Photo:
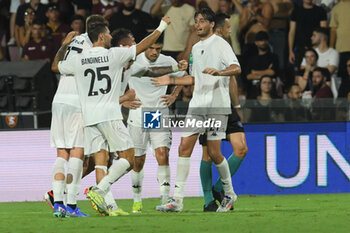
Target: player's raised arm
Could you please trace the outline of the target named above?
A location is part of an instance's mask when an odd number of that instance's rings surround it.
[[[67,50],[68,46],[72,40],[74,36],[78,35],[78,32],[73,31],[69,33],[68,33],[65,39],[64,39],[60,48],[56,54],[56,55],[52,64],[51,69],[54,72],[59,73],[58,64],[58,62],[63,60]]]
[[[154,43],[156,42],[156,41],[164,30],[165,30],[170,23],[170,19],[168,16],[164,16],[161,21],[157,29],[154,30],[150,35],[145,38],[140,42],[136,45],[136,56],[144,51]]]
[[[194,84],[194,77],[190,75],[189,75],[182,77],[179,78],[171,77],[169,75],[165,75],[157,78],[153,78],[150,80],[154,82],[152,84],[156,86],[177,85],[190,85]]]
[[[241,68],[240,66],[236,64],[232,64],[227,68],[221,71],[214,68],[205,68],[202,72],[202,73],[209,74],[215,76],[229,76],[236,75],[241,73]]]

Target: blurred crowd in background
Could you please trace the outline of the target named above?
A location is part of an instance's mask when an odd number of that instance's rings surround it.
[[[227,19],[222,31],[222,36],[230,43],[242,66],[242,73],[237,79],[239,86],[239,97],[246,105],[248,110],[245,114],[251,122],[259,121],[294,120],[299,117],[306,119],[331,119],[344,117],[335,115],[321,116],[327,108],[333,109],[337,105],[345,103],[337,100],[350,98],[350,0],[117,0],[7,0],[0,0],[0,61],[15,61],[44,60],[51,62],[61,44],[62,40],[69,31],[85,32],[85,18],[92,14],[100,14],[108,20],[111,31],[120,28],[130,29],[137,43],[157,26],[162,16],[167,15],[171,17],[172,23],[165,31],[162,53],[173,57],[177,60],[189,60],[192,46],[198,39],[196,35],[194,17],[196,9],[209,7],[218,14],[225,14]],[[183,106],[191,100],[193,86],[185,86],[175,106]],[[316,99],[329,99],[334,101],[318,103]],[[254,109],[260,113],[254,113]]]

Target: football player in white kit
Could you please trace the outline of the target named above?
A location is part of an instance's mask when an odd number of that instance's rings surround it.
[[[130,170],[133,166],[134,154],[133,144],[128,131],[122,121],[122,117],[118,100],[120,95],[122,71],[126,63],[133,59],[139,54],[145,50],[154,43],[170,22],[169,17],[163,17],[159,26],[151,35],[147,37],[138,44],[127,48],[111,48],[111,36],[109,30],[105,24],[98,24],[93,28],[88,30],[88,35],[93,44],[93,48],[87,51],[64,60],[60,57],[58,67],[61,74],[74,74],[76,80],[78,92],[83,114],[84,130],[84,155],[94,154],[94,158],[96,166],[102,166],[106,167],[109,156],[107,152],[118,152],[119,159],[109,168],[108,173],[96,186],[89,188],[86,192],[87,196],[90,200],[100,211],[110,215],[114,215],[113,211],[108,210],[105,200],[105,196],[110,190],[111,185]],[[107,169],[103,172],[107,174]]]
[[[142,209],[142,202],[141,195],[143,179],[143,168],[145,161],[148,144],[150,144],[158,163],[157,175],[157,179],[160,186],[161,203],[166,202],[169,196],[170,186],[170,170],[168,157],[171,146],[171,133],[170,129],[153,132],[143,129],[142,116],[142,111],[146,109],[154,111],[159,110],[164,117],[169,114],[168,105],[172,104],[181,90],[182,86],[176,86],[171,95],[166,95],[167,86],[157,87],[152,84],[150,77],[157,73],[158,75],[170,73],[169,75],[173,77],[183,77],[186,73],[187,65],[187,61],[182,61],[178,64],[172,57],[160,54],[163,42],[161,37],[155,43],[150,46],[147,50],[139,55],[129,69],[125,72],[125,76],[129,76],[128,81],[129,87],[135,90],[137,99],[141,100],[142,108],[131,109],[129,112],[128,123],[128,127],[130,135],[134,143],[135,153],[135,161],[133,169],[131,172],[132,185],[134,196],[134,201],[132,209],[132,213],[140,213]],[[146,69],[149,67],[154,71],[139,76],[131,75],[138,72],[134,71],[142,68]]]
[[[53,171],[53,178],[52,185],[54,197],[53,215],[57,217],[86,217],[87,215],[83,214],[76,205],[77,195],[80,189],[83,166],[84,155],[83,128],[83,121],[81,107],[76,87],[74,76],[70,75],[61,75],[59,84],[52,105],[51,140],[51,146],[57,148],[57,156]],[[74,39],[68,37],[65,41],[71,41],[65,54],[66,58],[70,57],[83,51],[92,48],[92,44],[86,33],[74,37]],[[108,23],[105,19],[98,15],[92,15],[86,19],[86,29],[88,30],[94,23]],[[63,203],[65,186],[67,190],[67,208]],[[65,173],[66,165],[69,160],[69,166],[66,178]],[[52,67],[52,69],[57,72],[57,67]],[[72,33],[69,35],[73,36],[76,34]],[[45,195],[51,195],[49,193]]]
[[[215,16],[214,12],[208,8],[202,8],[195,13],[195,27],[200,40],[192,49],[193,59],[192,76],[188,76],[181,78],[174,78],[167,76],[163,76],[153,80],[157,86],[162,85],[174,84],[181,85],[190,85],[195,83],[194,93],[190,103],[186,119],[186,122],[194,120],[199,121],[214,120],[221,123],[215,126],[207,128],[203,127],[199,128],[194,127],[182,133],[181,143],[179,149],[179,156],[177,166],[176,181],[173,199],[169,200],[165,205],[157,206],[157,210],[165,212],[181,212],[183,208],[184,191],[190,168],[190,157],[199,134],[207,132],[208,153],[215,164],[220,175],[225,193],[225,197],[216,212],[228,212],[237,198],[237,196],[233,190],[230,172],[228,164],[221,152],[221,140],[227,136],[225,132],[228,116],[231,112],[230,103],[229,86],[230,76],[235,75],[241,72],[239,63],[229,44],[222,38],[214,34],[213,31]]]

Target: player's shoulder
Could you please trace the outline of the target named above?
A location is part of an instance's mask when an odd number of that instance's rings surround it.
[[[176,62],[176,61],[173,57],[162,54],[160,54],[157,60],[157,61],[162,62]]]
[[[74,37],[71,43],[71,46],[80,47],[92,47],[92,44],[87,34],[88,33],[84,33]]]

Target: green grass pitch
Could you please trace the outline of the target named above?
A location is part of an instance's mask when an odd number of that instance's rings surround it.
[[[51,233],[62,232],[66,233],[75,232],[82,232],[107,233],[112,232],[125,233],[134,233],[161,232],[165,233],[174,232],[198,233],[207,232],[221,233],[225,232],[236,233],[253,232],[304,233],[318,232],[333,233],[350,232],[350,194],[320,194],[316,195],[290,195],[268,196],[240,196],[233,212],[225,213],[202,213],[203,198],[185,198],[183,213],[162,213],[154,210],[160,199],[143,199],[143,213],[135,215],[114,217],[101,217],[93,210],[88,201],[79,201],[78,204],[83,211],[92,216],[88,218],[56,218],[52,217],[50,208],[43,202],[0,203],[0,233],[15,232],[35,233],[40,232]],[[130,211],[133,200],[118,200],[118,205],[126,211]]]

